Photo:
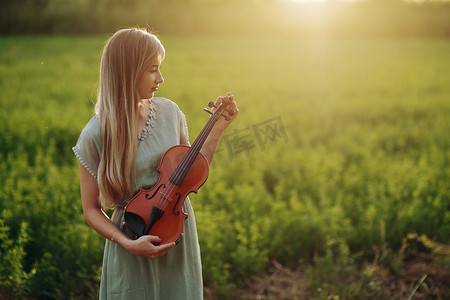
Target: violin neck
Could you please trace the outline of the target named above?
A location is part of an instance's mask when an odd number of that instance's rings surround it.
[[[222,113],[224,109],[220,106],[219,109],[211,116],[206,124],[182,160],[174,172],[169,179],[170,181],[178,186],[180,186],[191,167],[196,158],[210,133],[214,125]]]

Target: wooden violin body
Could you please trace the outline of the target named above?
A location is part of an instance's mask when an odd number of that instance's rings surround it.
[[[183,204],[185,199],[189,193],[193,192],[197,193],[198,189],[204,184],[208,177],[209,169],[209,165],[206,158],[199,152],[192,165],[187,173],[182,185],[178,186],[170,181],[170,177],[175,171],[190,148],[189,146],[178,145],[169,148],[163,156],[158,170],[160,174],[159,180],[150,190],[140,189],[139,193],[132,198],[126,207],[125,212],[126,216],[125,223],[130,231],[138,237],[147,234],[160,236],[161,243],[173,242],[177,242],[183,233],[183,226],[185,221],[188,216],[182,209]],[[165,212],[154,223],[148,232],[145,232],[145,228],[150,221],[153,207],[156,207]]]
[[[199,152],[218,118],[223,116],[228,120],[231,118],[227,115],[222,115],[226,105],[232,100],[228,100],[222,102],[218,108],[211,102],[209,103],[210,107],[216,107],[216,112],[213,113],[205,109],[212,115],[196,139],[192,146],[177,145],[168,149],[163,156],[160,165],[157,169],[161,175],[158,181],[152,188],[148,190],[141,188],[139,192],[130,200],[125,208],[124,217],[125,224],[130,231],[138,237],[145,235],[154,235],[160,238],[162,244],[172,242],[177,242],[183,234],[183,228],[187,215],[182,209],[185,199],[189,193],[193,192],[197,193],[198,189],[204,184],[207,179],[209,171],[209,164],[207,159]],[[234,114],[234,111],[229,111],[230,116]]]

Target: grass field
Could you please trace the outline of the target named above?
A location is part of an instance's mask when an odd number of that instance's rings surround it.
[[[449,267],[448,248],[450,232],[450,55],[450,41],[445,39],[340,38],[330,39],[267,37],[228,38],[161,36],[167,52],[161,69],[165,80],[157,94],[175,101],[186,114],[192,142],[209,117],[202,110],[210,100],[230,90],[236,97],[241,113],[221,142],[206,185],[191,200],[196,212],[206,286],[217,295],[224,298],[251,277],[271,273],[274,261],[290,268],[309,267],[308,295],[322,300],[333,294],[345,299],[383,299],[384,295],[375,269],[368,273],[364,265],[384,266],[396,277],[407,251],[419,251],[442,257],[438,264]],[[81,130],[92,115],[101,52],[106,36],[96,37],[0,37],[0,211],[0,292],[14,296],[39,295],[42,299],[95,298],[100,269],[103,240],[86,225],[82,216],[79,192],[77,162],[71,151]],[[355,279],[343,284],[338,283],[343,276]]]

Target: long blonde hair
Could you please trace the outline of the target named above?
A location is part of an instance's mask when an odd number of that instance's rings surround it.
[[[108,41],[104,48],[100,68],[100,80],[95,111],[98,116],[102,135],[103,149],[98,171],[98,183],[100,194],[100,200],[103,207],[108,208],[114,208],[133,192],[132,190],[135,183],[134,172],[134,163],[137,150],[137,126],[141,99],[138,94],[137,85],[138,79],[155,60],[164,58],[165,50],[158,38],[144,29],[136,28],[118,30]]]

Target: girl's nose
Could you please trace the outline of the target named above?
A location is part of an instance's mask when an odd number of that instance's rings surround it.
[[[157,80],[158,85],[159,84],[162,84],[164,81],[164,79],[161,73],[159,73],[159,75],[156,80]]]

